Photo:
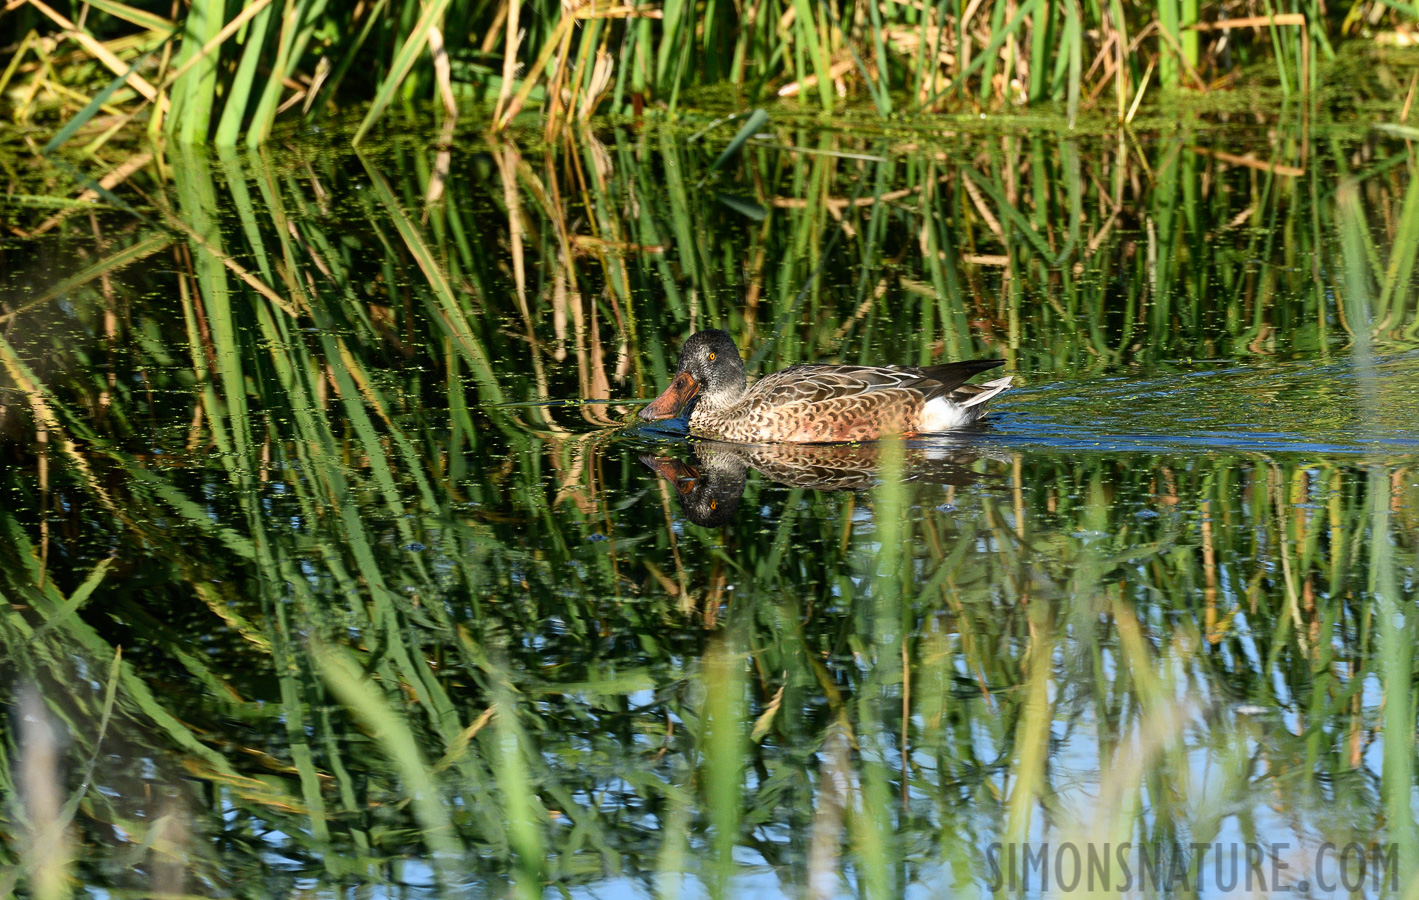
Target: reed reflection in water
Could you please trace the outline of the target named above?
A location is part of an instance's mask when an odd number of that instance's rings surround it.
[[[1034,132],[864,137],[783,125],[712,174],[719,146],[660,130],[609,129],[534,149],[511,142],[393,143],[364,158],[318,146],[247,156],[166,155],[106,187],[136,210],[28,210],[3,248],[0,595],[5,682],[32,688],[61,742],[46,744],[15,717],[5,724],[4,876],[33,893],[108,890],[333,894],[364,883],[402,894],[657,893],[899,894],[986,891],[992,841],[1287,842],[1303,857],[1324,841],[1396,844],[1403,884],[1413,876],[1415,449],[1413,260],[1419,237],[1412,150],[1387,136],[1227,129],[1199,121],[1178,135],[1065,139]],[[1026,385],[1002,398],[991,428],[956,445],[879,444],[822,451],[803,478],[774,451],[687,443],[619,425],[665,384],[683,337],[711,325],[730,329],[757,374],[806,361],[922,364],[998,353]],[[59,785],[51,803],[18,789],[46,765]],[[50,170],[27,193],[64,195],[67,176]],[[715,500],[716,528],[694,524],[696,494]]]

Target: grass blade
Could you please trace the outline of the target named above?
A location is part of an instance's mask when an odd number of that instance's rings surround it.
[[[750,115],[748,120],[728,143],[725,148],[709,168],[709,172],[717,171],[738,153],[742,148],[769,120],[769,114],[764,109],[755,109]],[[705,179],[701,179],[700,183],[702,187],[708,177],[708,172]]]
[[[380,86],[373,102],[352,139],[352,143],[358,144],[382,115],[393,98],[395,91],[402,85],[428,41],[430,29],[436,24],[448,5],[449,0],[433,0],[424,7],[423,12],[393,60],[390,71]]]

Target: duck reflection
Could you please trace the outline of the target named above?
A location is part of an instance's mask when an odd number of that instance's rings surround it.
[[[692,442],[689,460],[651,454],[640,455],[641,462],[674,485],[683,512],[692,523],[706,527],[721,527],[733,518],[746,487],[749,468],[782,485],[825,491],[856,491],[871,488],[879,479],[881,445],[876,443],[846,444],[776,444],[756,445],[697,440]],[[903,482],[964,486],[986,477],[970,468],[984,455],[979,448],[943,446],[904,446],[903,450]]]

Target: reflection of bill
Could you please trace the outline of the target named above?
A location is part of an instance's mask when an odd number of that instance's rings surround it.
[[[744,493],[748,470],[753,468],[772,481],[789,486],[827,491],[865,490],[878,483],[881,445],[876,443],[844,444],[740,444],[692,440],[689,460],[646,454],[640,457],[641,462],[674,485],[682,508],[691,523],[707,527],[719,527],[730,522]],[[985,477],[971,467],[985,455],[978,448],[906,445],[903,455],[903,481],[962,486]]]

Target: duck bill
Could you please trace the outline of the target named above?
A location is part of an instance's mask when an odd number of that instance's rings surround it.
[[[657,474],[671,483],[679,494],[688,495],[695,489],[699,473],[695,468],[679,460],[669,457],[659,457],[647,454],[639,457],[641,462]]]
[[[689,402],[698,393],[700,386],[690,374],[681,371],[674,379],[664,392],[648,405],[638,413],[643,420],[654,421],[675,418],[681,414]]]

